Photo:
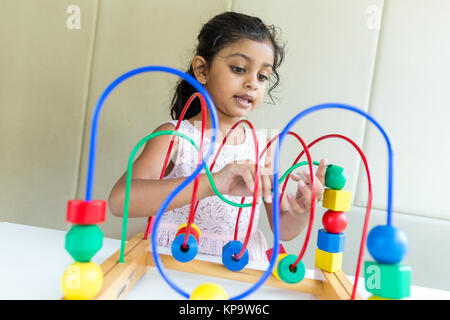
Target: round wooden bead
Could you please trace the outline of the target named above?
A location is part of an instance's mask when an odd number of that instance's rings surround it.
[[[327,210],[324,214],[322,218],[322,222],[327,232],[336,234],[341,233],[346,229],[348,221],[346,216],[344,212],[340,211],[337,211]]]
[[[192,228],[196,230],[199,236],[200,239],[201,235],[201,231],[199,227],[193,223],[191,225],[191,230]],[[183,228],[187,227],[187,223],[185,223],[183,224],[178,227],[178,231]]]
[[[347,179],[347,175],[342,167],[335,165],[331,164],[327,166],[327,167],[325,175],[325,186],[331,189],[340,190],[344,187]]]
[[[66,235],[65,240],[65,248],[73,258],[75,261],[82,262],[89,262],[94,255],[101,249],[103,242],[103,233],[97,225],[73,225]]]
[[[278,274],[278,265],[281,259],[282,259],[288,255],[285,253],[280,253],[278,256],[276,264],[274,267],[272,272],[275,278],[278,278],[276,279],[281,280]]]
[[[190,235],[193,235],[196,239],[199,244],[200,236],[196,228],[191,228],[190,233]],[[178,230],[175,237],[176,237],[181,234],[186,234],[186,231],[187,227],[185,226]]]
[[[281,280],[287,283],[292,284],[302,281],[305,275],[306,271],[304,263],[301,260],[292,271],[291,265],[298,259],[295,255],[288,255],[281,260],[278,265],[278,273]]]
[[[236,241],[231,241],[226,244],[223,248],[222,253],[222,261],[225,267],[231,271],[239,271],[243,269],[247,265],[249,261],[249,256],[247,248],[242,257],[238,260],[235,258],[240,252],[243,245],[240,241]]]
[[[176,237],[172,243],[171,250],[173,256],[177,261],[184,262],[188,262],[195,258],[198,251],[197,241],[193,235],[189,235],[186,248],[183,247],[184,240],[185,234],[181,234]]]
[[[380,263],[391,264],[399,263],[406,255],[409,249],[408,242],[406,235],[402,230],[394,226],[384,225],[378,225],[369,232],[367,239],[367,247],[369,252],[376,261]]]
[[[66,220],[70,223],[74,224],[87,225],[103,223],[106,219],[106,211],[107,205],[106,201],[100,200],[93,200],[89,201],[83,200],[70,200],[67,204],[67,209]]]
[[[103,271],[98,265],[92,262],[88,262],[84,263],[80,262],[75,262],[66,269],[62,277],[61,286],[65,299],[70,300],[82,300],[93,299],[101,289],[103,281]]]
[[[228,297],[226,293],[222,287],[213,283],[207,283],[201,285],[194,290],[190,297],[191,300],[228,300]]]

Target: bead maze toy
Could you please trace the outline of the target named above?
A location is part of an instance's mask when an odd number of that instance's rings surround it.
[[[61,283],[64,299],[122,299],[149,267],[156,267],[163,279],[178,293],[185,298],[205,300],[210,299],[243,299],[263,285],[309,293],[320,299],[363,299],[356,290],[366,243],[369,251],[375,261],[366,261],[364,265],[365,288],[374,295],[370,299],[400,299],[410,296],[411,268],[400,263],[408,252],[408,242],[405,234],[398,228],[392,225],[393,155],[390,139],[379,123],[369,113],[352,106],[335,103],[326,103],[307,108],[292,118],[279,135],[271,139],[260,154],[255,131],[250,121],[242,120],[236,123],[224,138],[209,169],[206,162],[213,153],[217,135],[218,120],[214,103],[205,88],[190,75],[176,69],[164,66],[145,66],[127,72],[116,79],[105,89],[97,103],[92,121],[88,171],[85,200],[69,200],[67,206],[67,221],[73,225],[66,235],[65,249],[76,261],[64,271]],[[121,83],[131,77],[146,72],[165,72],[183,78],[198,91],[187,102],[174,131],[159,131],[145,137],[134,147],[128,161],[121,243],[121,249],[99,266],[89,260],[102,248],[103,233],[96,225],[106,220],[107,201],[92,199],[98,122],[101,109],[108,95]],[[323,280],[305,278],[305,266],[302,260],[307,248],[312,231],[316,201],[314,179],[311,179],[311,203],[309,221],[304,242],[299,255],[288,254],[280,242],[280,203],[292,170],[307,164],[310,176],[314,176],[313,166],[320,163],[311,160],[309,149],[318,142],[335,137],[351,144],[359,154],[364,164],[368,182],[368,199],[354,283],[350,282],[341,269],[345,244],[346,212],[350,210],[351,192],[343,190],[347,178],[344,169],[334,164],[327,165],[323,206],[328,209],[322,217],[323,229],[318,230],[315,266],[323,276]],[[267,251],[269,267],[264,271],[247,268],[248,260],[247,248],[258,198],[258,179],[255,179],[252,203],[244,203],[245,197],[238,204],[222,196],[215,186],[211,173],[217,158],[231,131],[241,124],[246,124],[251,128],[255,144],[255,176],[259,176],[259,160],[273,142],[278,141],[274,157],[273,181],[284,184],[282,188],[273,188],[273,223],[274,239],[273,248]],[[164,176],[175,137],[186,139],[199,151],[198,166],[163,202],[155,216],[149,218],[145,232],[137,234],[126,243],[126,236],[133,160],[138,150],[149,140],[162,135],[172,136],[160,178]],[[307,145],[300,136],[290,130],[295,123],[310,113],[330,108],[347,110],[365,117],[382,133],[388,147],[388,181],[387,224],[377,226],[367,235],[372,199],[372,190],[370,172],[364,153],[350,138],[336,134],[330,134],[319,138]],[[222,264],[195,260],[202,231],[194,224],[197,202],[198,176],[204,168],[215,194],[225,202],[239,208],[234,238],[222,248]],[[172,199],[192,181],[194,185],[188,221],[179,227],[171,246],[171,255],[158,253],[156,235],[161,218]],[[191,273],[253,283],[249,289],[234,297],[229,297],[224,289],[213,283],[200,284],[192,293],[187,293],[170,279],[165,268]],[[202,115],[202,134],[199,146],[189,137],[177,131],[187,109],[195,97],[200,100]],[[279,152],[286,135],[293,135],[304,148],[289,169],[279,178],[280,157]],[[251,216],[244,243],[237,240],[239,218],[243,207],[251,207]],[[206,121],[206,107],[209,111],[212,122],[211,147],[203,154],[203,138]],[[299,162],[304,153],[308,161]]]

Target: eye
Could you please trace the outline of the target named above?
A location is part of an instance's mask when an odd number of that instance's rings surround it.
[[[245,69],[241,67],[235,66],[231,66],[231,69],[236,73],[240,74],[245,72]]]
[[[268,77],[266,75],[260,74],[258,76],[259,81],[268,81]]]

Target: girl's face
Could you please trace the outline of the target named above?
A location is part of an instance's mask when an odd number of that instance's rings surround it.
[[[247,39],[243,39],[232,44],[224,48],[217,53],[208,69],[205,73],[204,79],[206,88],[210,94],[219,112],[223,115],[232,118],[237,118],[245,116],[261,102],[265,94],[268,82],[272,71],[272,67],[274,59],[274,52],[270,41],[259,42]]]

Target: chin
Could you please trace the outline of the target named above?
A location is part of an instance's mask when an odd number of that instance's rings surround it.
[[[239,118],[247,116],[252,109],[253,108],[247,108],[237,107],[235,106],[231,108],[228,108],[225,110],[224,111],[220,110],[221,113],[226,116],[232,118]]]
[[[233,112],[232,115],[234,117],[235,117],[239,118],[247,116],[251,110],[250,107],[249,109],[243,110],[238,110]]]

